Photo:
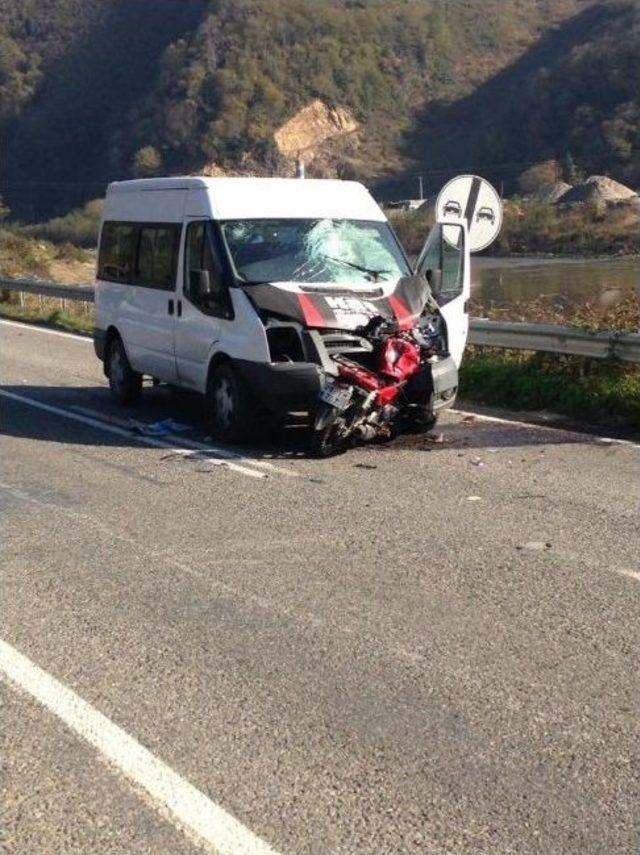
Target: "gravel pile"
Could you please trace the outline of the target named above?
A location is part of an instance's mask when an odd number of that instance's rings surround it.
[[[562,205],[584,204],[590,202],[602,202],[613,205],[631,201],[638,198],[638,194],[633,190],[610,178],[603,176],[591,176],[587,181],[573,188],[559,200]]]

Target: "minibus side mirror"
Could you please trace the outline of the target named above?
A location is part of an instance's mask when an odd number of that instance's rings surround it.
[[[199,270],[192,270],[190,274],[190,286],[193,296],[197,299],[205,299],[211,296],[212,292],[209,270],[201,269]]]

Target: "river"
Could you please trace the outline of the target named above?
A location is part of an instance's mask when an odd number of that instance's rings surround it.
[[[640,299],[640,257],[628,257],[603,259],[567,258],[501,258],[480,257],[472,259],[472,293],[475,301],[483,305],[505,306],[517,302],[528,302],[540,297],[560,296],[564,304],[575,305],[614,291],[626,292],[635,289]]]

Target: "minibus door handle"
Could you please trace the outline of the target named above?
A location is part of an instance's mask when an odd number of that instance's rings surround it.
[[[168,303],[168,314],[173,316],[174,312],[174,300],[169,298]]]

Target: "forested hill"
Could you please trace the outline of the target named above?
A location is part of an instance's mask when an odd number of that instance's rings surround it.
[[[387,175],[473,166],[480,162],[530,161],[571,151],[598,171],[616,167],[628,178],[637,172],[635,136],[639,129],[638,38],[632,3],[621,0],[397,0],[0,0],[0,190],[16,214],[26,219],[45,218],[101,194],[110,178],[211,169],[285,172],[292,168],[291,153],[273,133],[303,108],[318,101],[350,131],[310,164],[312,170],[377,180]],[[289,134],[289,141],[310,137],[300,120]]]
[[[455,171],[473,165],[495,179],[510,184],[525,165],[566,156],[568,152],[583,174],[606,173],[636,188],[640,187],[640,2],[636,0],[617,0],[613,2],[591,4],[559,26],[548,31],[524,56],[466,97],[449,104],[431,106],[417,117],[409,149],[418,153],[423,163],[446,164]]]

